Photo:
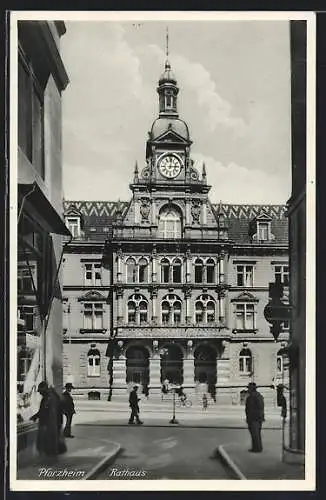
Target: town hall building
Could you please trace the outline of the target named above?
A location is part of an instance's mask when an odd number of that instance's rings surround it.
[[[241,404],[248,382],[255,381],[268,401],[275,403],[275,391],[270,387],[286,379],[286,361],[282,353],[287,344],[289,324],[283,322],[283,329],[276,343],[262,312],[268,301],[269,282],[281,281],[287,294],[289,284],[288,249],[288,224],[285,205],[236,205],[212,202],[209,197],[210,187],[204,163],[200,172],[195,168],[191,155],[192,139],[187,125],[178,115],[178,84],[168,60],[158,84],[159,115],[152,124],[146,143],[146,158],[142,166],[136,164],[130,186],[131,196],[129,202],[93,201],[64,201],[65,220],[74,240],[65,249],[63,268],[64,320],[64,380],[74,382],[76,397],[112,399],[126,395],[131,386],[137,384],[153,398],[160,394],[163,382],[182,385],[190,395],[205,389],[218,404]]]

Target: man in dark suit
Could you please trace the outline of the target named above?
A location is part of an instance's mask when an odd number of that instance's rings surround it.
[[[262,452],[263,447],[262,446],[261,432],[262,424],[265,420],[264,415],[264,399],[262,395],[257,391],[256,385],[253,381],[248,384],[248,396],[247,396],[245,409],[246,415],[246,420],[248,425],[248,429],[250,433],[252,442],[252,448],[248,451],[255,452]]]
[[[66,417],[66,424],[64,430],[64,436],[68,438],[72,438],[74,437],[71,433],[72,418],[75,413],[74,401],[71,395],[71,390],[75,387],[70,383],[66,383],[65,387],[65,391],[64,391],[62,396],[63,408],[63,413]]]
[[[134,419],[136,419],[136,423],[138,424],[142,424],[143,423],[139,418],[139,404],[140,398],[138,398],[138,393],[137,395],[138,387],[139,386],[134,386],[132,391],[130,392],[129,399],[129,405],[131,409],[131,413],[129,421],[129,424],[134,424]]]

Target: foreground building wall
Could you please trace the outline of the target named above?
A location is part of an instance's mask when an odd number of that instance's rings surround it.
[[[62,252],[62,235],[70,235],[62,219],[62,171],[61,148],[61,94],[68,83],[68,78],[60,56],[59,39],[65,32],[65,25],[61,22],[36,22],[18,21],[18,267],[17,271],[18,313],[18,371],[17,375],[18,389],[18,421],[24,423],[36,409],[38,405],[37,384],[45,379],[60,391],[62,386],[62,317],[61,272],[57,273]]]

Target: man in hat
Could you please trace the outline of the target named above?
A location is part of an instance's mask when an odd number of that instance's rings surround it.
[[[129,398],[129,405],[131,409],[131,414],[129,420],[129,424],[134,424],[134,419],[136,419],[136,423],[138,424],[142,424],[143,423],[139,418],[139,404],[140,398],[138,398],[138,394],[137,393],[138,389],[138,385],[135,385],[130,393]]]
[[[42,381],[38,386],[38,391],[42,397],[40,404],[39,411],[30,418],[34,421],[38,420],[38,427],[36,447],[40,454],[51,455],[56,455],[60,453],[64,453],[66,450],[64,439],[61,434],[62,422],[62,415],[60,397],[54,389],[49,387],[46,381]]]
[[[68,438],[74,438],[74,437],[71,433],[72,418],[75,413],[74,401],[71,395],[71,390],[75,387],[73,387],[72,383],[66,383],[65,387],[65,391],[63,392],[62,399],[62,411],[66,418],[66,424],[64,430],[64,436]]]
[[[248,451],[255,452],[262,452],[263,447],[262,446],[261,432],[262,424],[265,420],[264,415],[264,399],[262,395],[257,391],[257,385],[253,382],[248,383],[248,396],[247,396],[245,409],[246,415],[246,419],[252,442],[252,448]]]

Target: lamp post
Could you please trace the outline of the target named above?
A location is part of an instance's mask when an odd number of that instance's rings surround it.
[[[172,388],[173,394],[173,414],[172,419],[168,422],[171,424],[179,424],[178,420],[176,419],[175,412],[175,396],[176,388],[174,388],[176,387]]]

